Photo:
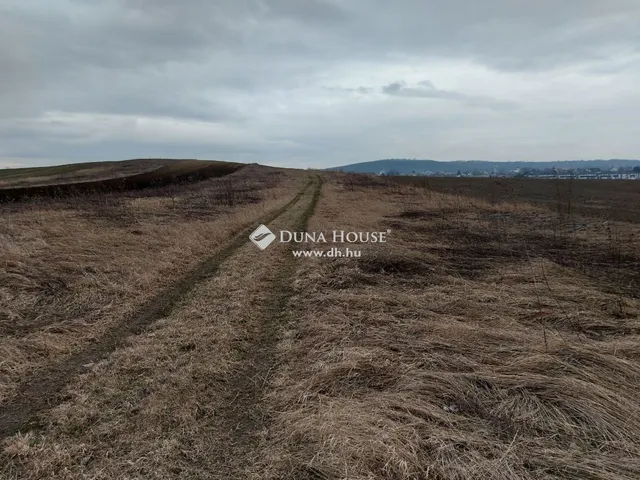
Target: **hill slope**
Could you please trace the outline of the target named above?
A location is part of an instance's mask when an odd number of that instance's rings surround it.
[[[9,188],[3,188],[0,184],[0,202],[10,200],[19,200],[39,196],[51,197],[89,192],[102,192],[136,190],[151,187],[156,187],[176,183],[192,182],[230,174],[245,166],[239,163],[198,160],[159,160],[147,159],[121,162],[106,162],[98,164],[81,164],[76,170],[75,165],[65,165],[58,167],[44,167],[44,175],[40,173],[38,168],[28,169],[11,178],[20,178],[20,183],[9,184]],[[141,171],[134,174],[136,168]]]

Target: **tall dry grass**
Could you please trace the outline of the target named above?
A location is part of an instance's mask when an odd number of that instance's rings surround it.
[[[392,231],[387,244],[363,246],[362,258],[300,258],[292,283],[294,291],[283,312],[273,307],[273,284],[283,257],[279,246],[261,253],[251,246],[230,258],[217,276],[200,285],[171,315],[97,365],[87,365],[87,374],[73,381],[67,390],[68,399],[46,416],[45,428],[7,438],[0,453],[6,478],[161,478],[350,479],[632,479],[640,477],[640,421],[637,416],[640,387],[640,316],[638,223],[612,222],[605,224],[575,214],[569,223],[555,211],[519,202],[499,202],[434,191],[422,184],[405,185],[379,178],[329,174],[309,231],[354,230]],[[174,193],[126,200],[132,219],[117,227],[108,219],[77,214],[87,225],[96,222],[126,231],[186,218],[180,206],[193,201],[189,221],[175,225],[187,230],[203,222],[199,208],[206,210],[210,196],[195,189],[174,199]],[[243,373],[258,330],[272,327],[278,317],[277,364],[263,374],[244,379],[266,393],[246,416],[262,429],[255,444],[235,445],[247,432],[237,427],[235,409],[242,409],[233,380]],[[262,194],[263,202],[273,193],[294,191],[291,178]],[[155,211],[154,222],[135,213],[143,209]],[[30,248],[37,253],[44,245],[35,240]],[[140,248],[126,260],[134,265]],[[75,332],[60,339],[81,338]]]
[[[18,385],[37,369],[76,351],[101,334],[112,325],[125,319],[145,302],[214,252],[237,230],[290,200],[305,181],[303,175],[264,168],[248,167],[228,178],[219,178],[184,186],[173,186],[135,193],[81,196],[57,201],[46,200],[0,205],[0,335],[0,404],[13,396]]]
[[[225,261],[215,275],[202,281],[164,318],[139,335],[131,336],[123,346],[101,361],[87,366],[86,374],[70,379],[61,404],[42,415],[42,428],[27,429],[0,442],[0,478],[34,480],[45,478],[90,479],[247,478],[246,466],[256,462],[255,435],[265,420],[259,393],[270,377],[270,368],[260,363],[270,359],[278,327],[276,315],[282,284],[290,281],[280,273],[281,266],[292,259],[285,245],[273,245],[263,253],[249,242]],[[298,202],[271,223],[271,228],[293,228],[309,204],[313,193],[311,189]]]
[[[356,229],[371,230],[393,229],[388,244],[365,248],[361,259],[306,259],[301,263],[288,331],[280,346],[280,366],[267,399],[275,422],[264,434],[261,453],[263,460],[255,469],[255,478],[363,479],[628,479],[640,477],[640,421],[637,415],[640,390],[640,304],[635,266],[640,253],[637,243],[625,243],[626,259],[616,266],[609,254],[606,234],[597,225],[576,234],[570,226],[560,230],[553,213],[527,204],[496,204],[455,194],[436,193],[417,186],[403,186],[375,179],[337,177],[327,185],[310,230]],[[637,224],[617,222],[615,227],[626,234],[637,230]]]

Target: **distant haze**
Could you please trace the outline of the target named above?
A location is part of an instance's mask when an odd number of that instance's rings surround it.
[[[3,0],[0,10],[0,167],[157,157],[216,159],[297,167],[326,167],[394,156],[410,158],[517,160],[530,161],[575,158],[637,158],[640,153],[640,128],[637,120],[640,109],[640,2],[636,0],[482,0],[396,0],[215,0],[117,0],[106,2],[67,0]]]

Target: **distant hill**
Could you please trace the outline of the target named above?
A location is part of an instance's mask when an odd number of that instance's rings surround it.
[[[457,161],[414,160],[406,159],[386,159],[374,161],[352,164],[339,167],[333,167],[326,170],[360,173],[387,173],[391,172],[402,175],[407,174],[428,172],[446,174],[455,174],[458,170],[470,172],[474,171],[504,173],[519,169],[529,168],[534,169],[549,169],[554,167],[560,169],[594,168],[609,169],[615,167],[629,167],[640,166],[640,160],[615,159],[605,160],[587,160],[536,162],[513,161],[501,162],[482,161],[478,160]]]

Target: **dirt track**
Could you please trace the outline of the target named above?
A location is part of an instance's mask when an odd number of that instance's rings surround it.
[[[271,280],[265,284],[266,301],[261,303],[246,340],[236,347],[242,364],[228,380],[228,387],[224,392],[223,399],[218,412],[219,423],[214,429],[223,435],[218,444],[217,466],[213,477],[222,479],[245,478],[253,463],[260,430],[266,426],[267,413],[263,409],[261,399],[270,374],[275,366],[275,352],[280,335],[280,329],[287,320],[287,304],[293,294],[292,285],[296,267],[296,262],[289,249],[285,248],[277,252],[271,252],[270,265],[263,268]],[[301,213],[285,221],[287,226],[297,231],[305,231],[310,217],[313,215],[320,193],[321,183],[316,179],[313,192],[308,198]]]
[[[65,399],[61,393],[65,386],[78,375],[86,371],[86,366],[99,361],[123,346],[128,337],[140,334],[149,326],[162,317],[167,316],[178,303],[199,283],[215,275],[222,264],[248,242],[248,234],[260,223],[270,223],[291,215],[292,210],[300,208],[301,199],[305,199],[304,209],[293,222],[297,228],[303,228],[312,213],[320,191],[321,180],[315,176],[290,202],[283,207],[255,221],[245,229],[239,232],[215,255],[207,260],[167,290],[162,292],[144,306],[131,318],[126,319],[85,349],[69,358],[42,371],[33,378],[28,379],[21,387],[18,396],[0,409],[0,439],[11,436],[18,432],[43,426],[40,414],[60,404]],[[247,382],[246,377],[258,375],[272,346],[258,347],[247,361],[246,372],[240,374],[229,382],[238,391],[233,394],[248,399],[256,397],[257,393]],[[272,345],[275,340],[270,338],[268,325],[265,332],[261,332],[256,344]],[[285,283],[290,276],[285,270],[292,268],[291,262],[283,264],[281,271],[286,273],[278,277]],[[244,422],[243,418],[249,413],[232,414],[230,409],[230,421]],[[273,304],[284,301],[284,294],[276,294],[273,298]],[[277,284],[277,290],[284,291],[284,284]]]

